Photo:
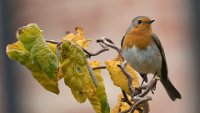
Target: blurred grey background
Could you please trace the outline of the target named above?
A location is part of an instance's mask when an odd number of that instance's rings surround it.
[[[66,31],[74,32],[74,28],[77,26],[81,26],[85,31],[86,36],[94,41],[90,44],[90,51],[94,52],[101,48],[95,43],[95,40],[103,36],[110,38],[120,47],[120,42],[130,23],[133,18],[140,15],[144,15],[156,20],[153,24],[153,30],[159,37],[164,47],[167,59],[170,79],[177,88],[182,93],[182,100],[179,100],[172,102],[167,95],[163,87],[159,82],[154,95],[152,95],[153,99],[150,104],[151,113],[198,113],[197,108],[200,104],[198,100],[199,98],[198,92],[199,88],[197,84],[199,83],[198,67],[200,67],[199,62],[200,55],[199,52],[200,47],[199,43],[200,17],[200,5],[199,0],[166,0],[164,1],[158,0],[98,0],[0,0],[0,113],[80,113],[95,113],[88,101],[84,104],[80,104],[76,102],[67,86],[65,86],[63,80],[59,81],[60,94],[56,95],[46,91],[34,80],[30,73],[26,68],[15,61],[9,59],[5,53],[5,48],[7,44],[15,42],[17,40],[15,34],[18,28],[29,23],[37,23],[44,32],[46,38],[59,41]],[[103,76],[106,87],[106,90],[111,108],[117,103],[117,96],[120,92],[119,88],[114,86],[108,75],[107,71],[103,71]],[[112,49],[111,51],[100,55],[91,59],[92,60],[100,60],[103,66],[106,59],[111,59],[117,54]]]

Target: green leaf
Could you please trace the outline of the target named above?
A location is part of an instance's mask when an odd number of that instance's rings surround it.
[[[27,24],[29,25],[19,28],[17,33],[17,37],[23,44],[25,49],[29,51],[30,53],[30,58],[33,60],[34,64],[38,65],[44,72],[47,76],[48,78],[53,79],[55,78],[58,71],[58,59],[56,56],[47,45],[44,38],[43,34],[39,27],[35,24]]]
[[[93,96],[96,92],[96,88],[91,77],[87,67],[87,60],[84,53],[80,47],[80,46],[69,41],[65,40],[66,41],[63,41],[60,47],[61,61],[60,61],[62,73],[63,73],[65,84],[69,86],[76,100],[81,103],[85,102],[85,100],[89,97]]]
[[[25,49],[23,45],[19,40],[18,42],[11,44],[8,45],[6,49],[6,52],[9,58],[20,62],[20,63],[24,65],[31,71],[33,76],[45,89],[54,93],[57,94],[59,93],[58,84],[56,79],[53,79],[49,80],[47,76],[39,66],[35,64],[34,63],[31,58],[30,56],[30,52]]]

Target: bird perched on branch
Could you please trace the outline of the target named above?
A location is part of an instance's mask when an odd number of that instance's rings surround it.
[[[164,51],[160,41],[159,39],[152,30],[151,25],[154,21],[155,20],[151,20],[149,17],[143,16],[138,16],[132,20],[132,22],[121,42],[123,56],[127,61],[135,70],[139,72],[143,79],[143,81],[147,82],[148,80],[146,75],[149,73],[156,74],[161,80],[161,82],[166,90],[170,98],[174,101],[178,98],[179,99],[181,99],[181,95],[178,91],[173,85],[169,79],[168,75],[168,71],[167,64]]]

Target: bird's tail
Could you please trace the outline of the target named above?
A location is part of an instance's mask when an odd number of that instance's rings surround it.
[[[171,99],[171,100],[175,101],[177,99],[181,99],[181,94],[179,92],[173,85],[169,79],[165,80],[162,80],[161,78],[161,82],[166,90],[168,94]]]

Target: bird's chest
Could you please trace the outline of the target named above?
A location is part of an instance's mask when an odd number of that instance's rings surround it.
[[[155,44],[155,43],[152,44],[147,47],[147,48],[142,50],[137,48],[134,45],[132,48],[124,49],[123,51],[123,55],[124,57],[127,61],[134,69],[140,73],[145,73],[143,74],[152,73],[158,72],[161,68],[162,64],[162,59],[161,54],[158,48]]]

